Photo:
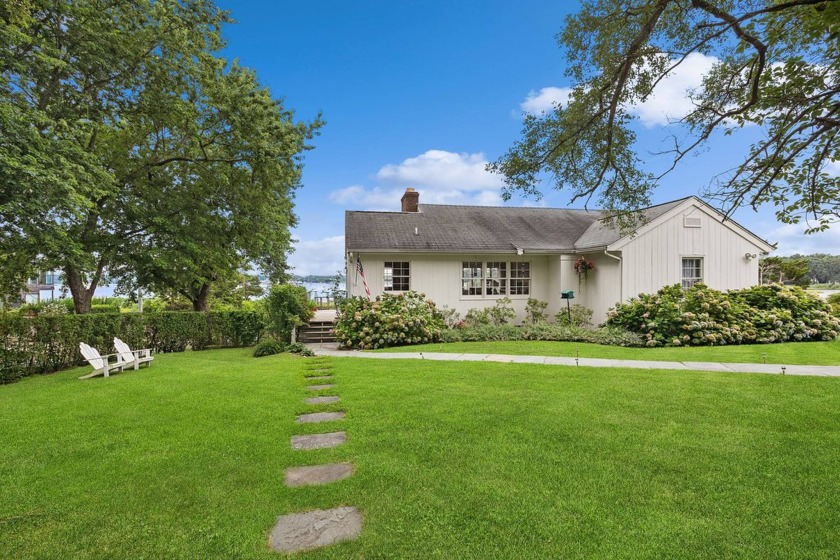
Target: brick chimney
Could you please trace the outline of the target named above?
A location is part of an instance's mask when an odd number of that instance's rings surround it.
[[[419,194],[414,188],[408,187],[405,192],[401,199],[401,212],[418,212],[419,198]]]

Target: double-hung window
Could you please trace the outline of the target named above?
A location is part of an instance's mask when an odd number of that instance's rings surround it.
[[[516,262],[511,264],[510,295],[530,295],[530,283],[531,279],[530,274],[530,262]]]
[[[410,266],[409,262],[386,261],[384,264],[384,291],[408,291],[410,288]]]
[[[682,259],[682,265],[681,284],[684,289],[690,288],[703,280],[703,257],[686,257]]]
[[[530,295],[530,263],[526,262],[491,261],[462,261],[461,290],[462,296],[472,296],[503,297],[509,295]]]
[[[485,295],[498,295],[503,296],[507,294],[507,262],[487,262],[485,269]]]
[[[482,268],[483,270],[482,262],[462,262],[462,295],[474,296],[478,296],[482,295],[483,291]]]

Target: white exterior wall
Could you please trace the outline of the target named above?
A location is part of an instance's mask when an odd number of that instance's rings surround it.
[[[576,299],[572,301],[593,310],[592,322],[596,327],[606,321],[607,311],[620,301],[621,264],[615,259],[607,256],[602,252],[579,255],[573,255],[569,257],[570,274],[573,278],[574,287],[567,288],[575,291]],[[578,277],[574,270],[573,263],[581,256],[595,264],[595,269],[587,272],[585,276]]]
[[[703,282],[712,288],[722,290],[746,288],[758,283],[758,258],[746,260],[745,253],[761,255],[762,248],[719,221],[718,217],[696,206],[692,206],[642,233],[620,248],[623,259],[623,296],[625,300],[643,293],[652,293],[664,286],[682,283],[682,257],[703,257]],[[700,219],[700,228],[684,228],[684,215]]]
[[[525,306],[529,296],[547,302],[552,288],[549,272],[549,262],[552,257],[546,255],[486,254],[411,254],[379,253],[359,253],[372,298],[384,292],[384,261],[408,261],[410,265],[410,289],[423,293],[440,308],[444,306],[458,310],[462,319],[471,308],[481,309],[495,305],[497,299],[504,296],[465,296],[461,294],[462,262],[489,261],[530,262],[531,286],[530,295],[508,295],[517,314],[516,323],[525,319]],[[348,261],[347,293],[352,296],[366,296],[361,277],[357,277],[355,270],[356,253]],[[511,272],[508,267],[508,279]]]

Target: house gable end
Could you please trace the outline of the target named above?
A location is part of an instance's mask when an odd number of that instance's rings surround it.
[[[692,208],[702,212],[720,225],[727,228],[752,244],[760,251],[766,254],[776,248],[763,239],[754,234],[736,222],[730,219],[722,220],[722,214],[699,198],[693,196],[644,225],[635,232],[625,236],[607,246],[607,250],[617,251],[668,221]]]

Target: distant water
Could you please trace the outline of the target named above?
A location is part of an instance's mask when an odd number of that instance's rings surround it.
[[[332,288],[332,283],[308,283],[306,282],[298,284],[305,287],[310,296],[310,297],[317,296],[325,296],[329,295]],[[343,285],[339,287],[342,289]]]

